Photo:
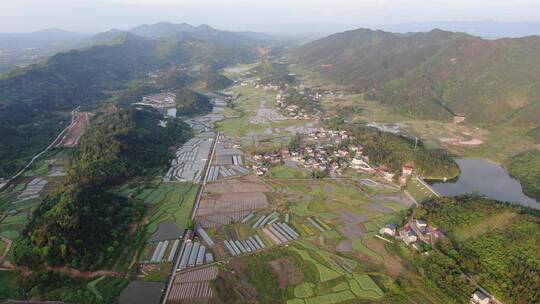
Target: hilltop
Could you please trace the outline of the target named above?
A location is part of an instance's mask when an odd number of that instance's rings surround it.
[[[319,73],[332,82],[343,84],[353,91],[365,93],[365,97],[378,100],[403,113],[422,118],[450,120],[455,115],[463,116],[472,123],[488,125],[509,122],[516,126],[533,127],[540,112],[540,59],[537,55],[540,50],[540,36],[509,39],[488,40],[466,34],[438,30],[409,34],[400,34],[364,29],[359,29],[329,36],[306,44],[291,51],[292,61],[297,62],[306,68]]]
[[[4,160],[0,166],[0,177],[6,177],[13,174],[22,167],[25,162],[48,145],[51,140],[66,126],[69,119],[67,114],[79,105],[90,107],[95,104],[110,99],[110,92],[119,92],[128,90],[135,81],[147,78],[149,73],[173,68],[184,70],[204,79],[212,77],[216,78],[215,73],[227,65],[255,60],[258,55],[249,44],[234,45],[222,42],[218,31],[205,27],[207,31],[218,34],[196,37],[179,33],[166,38],[141,37],[128,32],[113,30],[92,37],[92,46],[57,54],[42,63],[19,69],[0,77],[0,134],[4,140],[0,144],[0,158]],[[140,96],[129,96],[129,102],[136,102]]]

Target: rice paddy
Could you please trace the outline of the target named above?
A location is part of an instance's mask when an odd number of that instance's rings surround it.
[[[198,185],[188,182],[181,182],[177,183],[162,183],[155,187],[137,186],[126,187],[120,191],[126,196],[133,194],[135,198],[143,201],[155,210],[154,214],[150,217],[149,224],[147,228],[147,232],[152,233],[157,231],[159,223],[170,221],[174,222],[182,229],[186,227],[188,223],[198,189]]]

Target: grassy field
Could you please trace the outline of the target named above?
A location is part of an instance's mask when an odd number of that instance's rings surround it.
[[[417,202],[422,202],[426,200],[434,197],[434,194],[427,188],[421,183],[419,182],[415,179],[411,179],[407,184],[406,190],[412,195]]]
[[[309,175],[305,170],[301,170],[287,167],[288,166],[278,166],[270,169],[268,173],[268,176],[275,179],[287,180],[288,179],[298,179],[307,178],[310,176]]]
[[[2,240],[0,240],[0,256],[4,256],[3,255],[7,247],[7,243]]]
[[[28,220],[28,212],[21,212],[16,215],[6,217],[0,224],[0,234],[8,238],[13,240],[17,238],[20,234],[24,228]]]
[[[9,298],[13,296],[14,294],[15,289],[14,282],[16,273],[12,271],[0,271],[0,300],[4,300]]]
[[[160,184],[156,186],[152,186],[142,185],[143,186],[132,185],[121,189],[120,192],[124,195],[134,194],[136,199],[144,201],[154,212],[150,218],[150,222],[146,231],[152,233],[156,231],[159,223],[167,221],[175,221],[180,228],[184,228],[187,226],[199,186],[195,184],[187,182],[177,183]]]

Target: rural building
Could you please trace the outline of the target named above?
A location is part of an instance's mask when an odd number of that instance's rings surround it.
[[[411,165],[406,165],[402,167],[402,175],[404,176],[408,176],[412,175],[413,171],[414,171],[414,167]]]
[[[477,289],[473,294],[470,301],[471,304],[489,304],[490,302],[490,297],[486,294],[480,290]]]
[[[405,243],[408,246],[413,243],[415,243],[418,239],[418,237],[415,232],[409,229],[405,229],[400,232],[400,235],[402,239]]]
[[[395,236],[396,232],[396,225],[392,224],[387,224],[387,225],[379,230],[379,234],[384,235],[386,235]]]
[[[420,219],[415,219],[415,223],[416,225],[419,229],[426,228],[427,228],[427,221]]]

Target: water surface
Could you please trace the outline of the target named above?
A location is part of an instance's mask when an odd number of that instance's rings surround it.
[[[525,206],[540,209],[540,202],[525,195],[519,182],[510,176],[506,170],[499,164],[489,162],[482,159],[470,158],[456,160],[461,170],[460,176],[455,180],[444,182],[430,182],[433,188],[442,195],[447,196],[453,196],[471,193],[478,193],[493,199],[515,203]]]

